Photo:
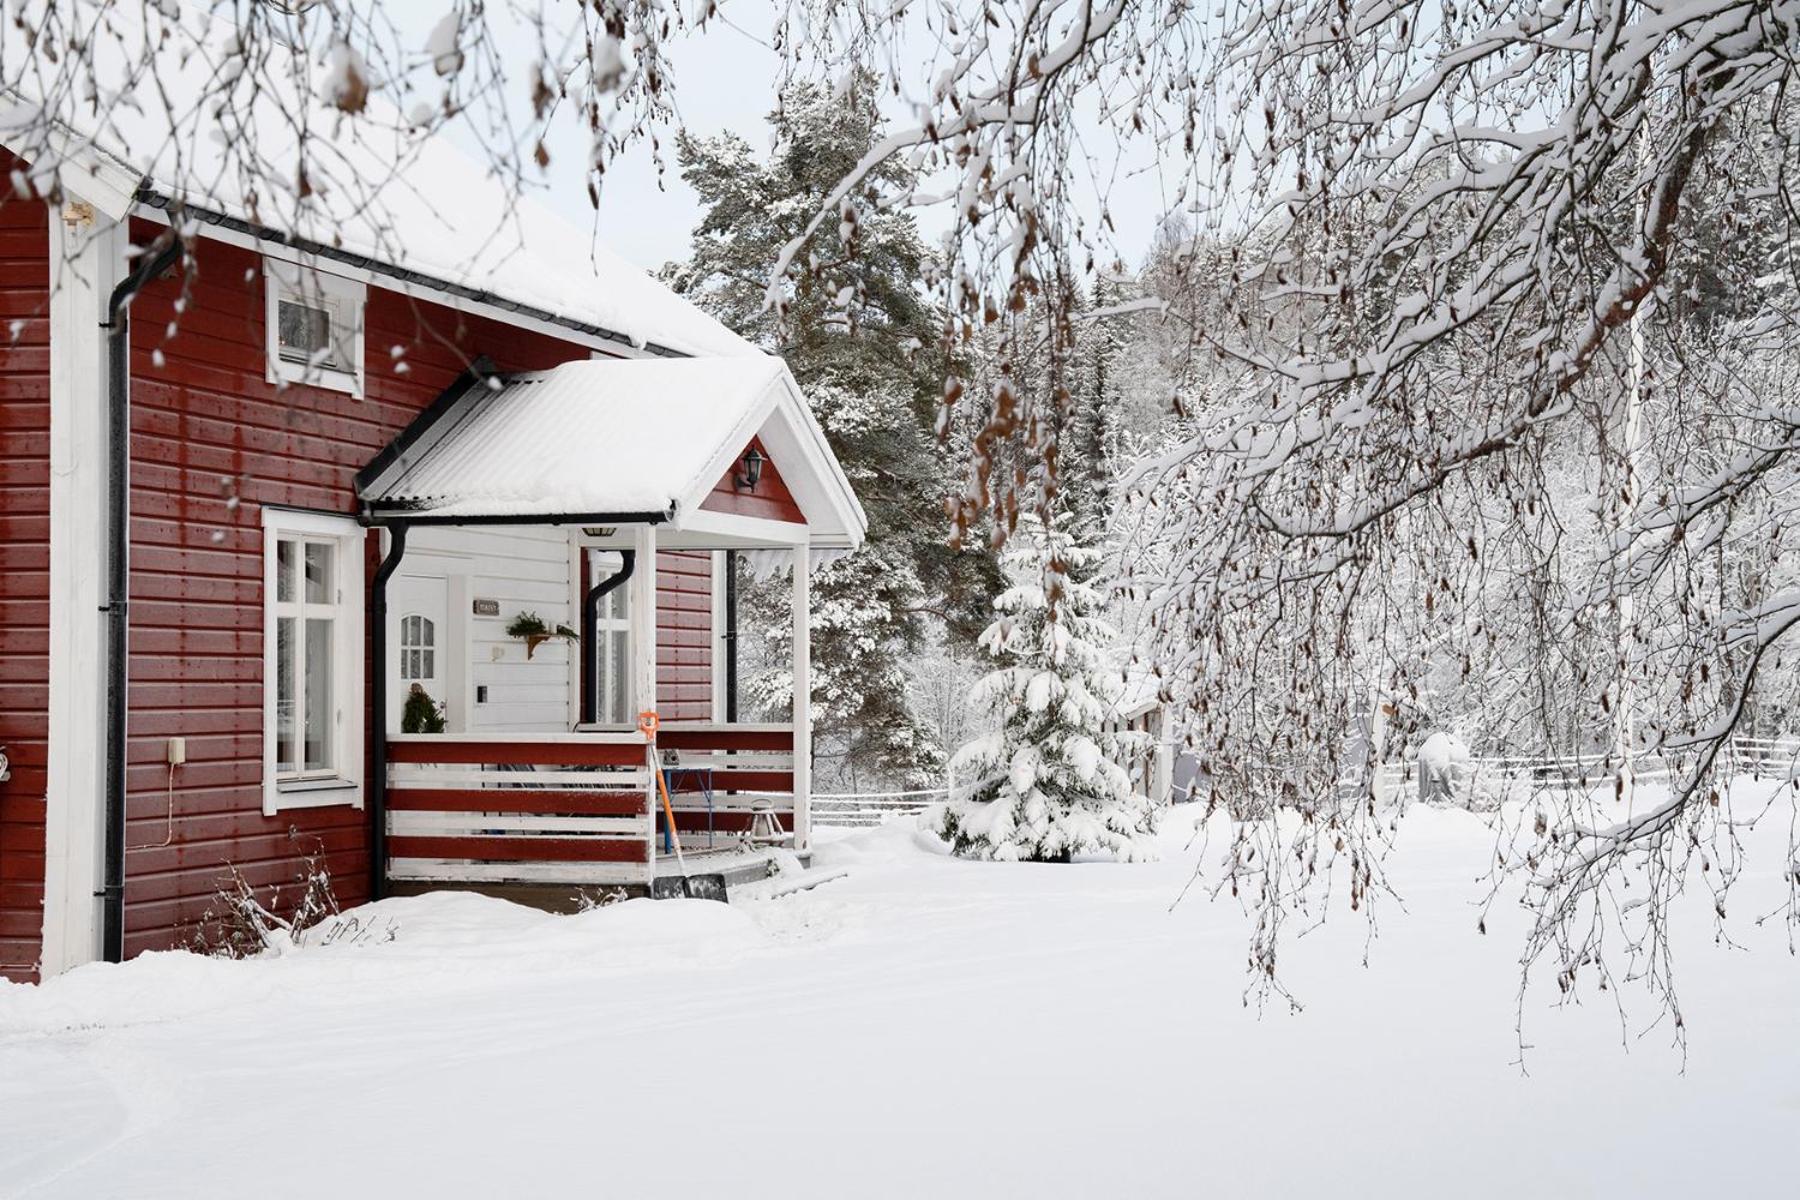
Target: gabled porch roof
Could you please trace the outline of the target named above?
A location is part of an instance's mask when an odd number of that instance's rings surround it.
[[[602,359],[567,362],[549,370],[505,376],[473,371],[419,418],[356,478],[359,497],[372,523],[414,522],[457,523],[491,521],[556,524],[657,523],[679,530],[714,519],[700,509],[755,438],[765,446],[806,519],[808,540],[814,547],[852,549],[861,543],[867,520],[837,461],[784,363],[775,357],[748,358]]]

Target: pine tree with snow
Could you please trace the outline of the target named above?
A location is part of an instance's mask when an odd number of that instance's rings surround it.
[[[1076,540],[1061,517],[1049,528],[1029,515],[1021,519],[1003,561],[1012,584],[994,602],[999,615],[982,636],[982,646],[1000,665],[971,689],[971,706],[984,710],[999,724],[995,731],[962,747],[950,763],[954,792],[942,811],[940,831],[959,856],[1003,861],[1066,861],[1074,854],[1106,854],[1129,860],[1149,857],[1156,810],[1145,796],[1135,792],[1122,760],[1137,748],[1141,735],[1108,730],[1123,684],[1111,653],[1117,633],[1099,614],[1104,604],[1100,590],[1085,580],[1099,554]]]
[[[997,563],[983,547],[952,549],[944,538],[943,497],[954,488],[959,469],[934,438],[945,368],[941,314],[928,302],[919,284],[936,270],[934,253],[909,216],[876,210],[819,235],[816,269],[800,271],[786,284],[779,315],[767,306],[767,267],[835,183],[882,137],[883,125],[871,77],[858,73],[840,90],[802,83],[785,90],[769,119],[775,146],[761,157],[737,134],[677,140],[683,175],[705,210],[688,262],[665,267],[664,277],[676,290],[789,363],[869,517],[867,539],[859,553],[820,568],[813,577],[811,640],[816,769],[843,787],[890,781],[913,787],[939,779],[945,754],[912,704],[911,666],[929,644],[972,650],[998,579]],[[785,706],[791,683],[785,657],[789,622],[785,593],[745,595],[744,628],[761,626],[772,649],[770,668],[746,676],[750,701],[773,710]],[[884,187],[902,184],[906,172],[896,164],[881,172]]]

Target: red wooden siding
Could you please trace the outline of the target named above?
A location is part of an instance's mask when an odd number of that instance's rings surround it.
[[[712,644],[712,558],[709,551],[664,551],[657,554],[657,703],[659,715],[666,720],[711,720],[713,716]]]
[[[341,903],[365,899],[368,873],[366,812],[345,805],[262,815],[262,504],[354,513],[352,476],[479,353],[507,369],[540,369],[589,354],[580,346],[371,287],[366,316],[366,399],[299,385],[279,391],[265,380],[264,301],[259,255],[215,242],[202,242],[186,311],[177,316],[178,276],[149,287],[134,305],[131,698],[127,879],[127,953],[188,942],[232,866],[256,887],[280,887],[289,902],[305,856],[316,853],[329,870]],[[169,774],[164,740],[173,734],[188,737],[188,763]],[[145,225],[133,231],[140,242],[156,233]]]
[[[48,673],[49,376],[48,327],[49,275],[48,209],[40,199],[11,196],[9,179],[18,162],[0,149],[0,742],[11,758],[11,780],[0,784],[0,978],[35,980],[42,932]]]
[[[725,512],[789,523],[805,523],[805,517],[784,481],[778,466],[768,455],[767,449],[759,439],[753,439],[745,452],[754,447],[765,458],[757,485],[754,490],[739,489],[734,478],[741,468],[737,463],[727,471],[701,506],[704,510]]]

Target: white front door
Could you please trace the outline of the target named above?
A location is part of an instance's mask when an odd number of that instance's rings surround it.
[[[389,597],[389,692],[388,723],[390,732],[401,732],[405,706],[415,686],[422,688],[442,715],[453,720],[450,729],[461,725],[462,714],[453,711],[461,698],[454,689],[461,676],[457,666],[457,648],[452,643],[447,601],[448,589],[445,577],[399,575],[393,580]]]

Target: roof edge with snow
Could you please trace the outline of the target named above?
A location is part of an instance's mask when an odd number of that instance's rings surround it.
[[[761,438],[806,520],[806,541],[817,547],[855,549],[868,525],[860,504],[793,378],[781,359],[683,358],[577,360],[546,370],[499,376],[482,363],[470,369],[356,476],[357,491],[368,523],[538,524],[704,523],[703,504],[749,443]]]

